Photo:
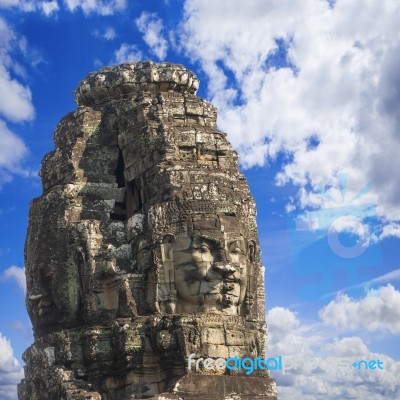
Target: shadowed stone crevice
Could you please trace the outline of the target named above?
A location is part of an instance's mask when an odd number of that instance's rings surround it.
[[[43,158],[41,173],[44,194],[31,202],[25,252],[27,284],[26,306],[33,325],[35,341],[24,353],[25,379],[18,385],[19,400],[120,400],[147,399],[276,400],[276,387],[268,372],[259,370],[248,376],[243,371],[195,369],[188,367],[188,356],[208,358],[256,357],[265,355],[266,335],[264,293],[264,269],[261,264],[255,205],[245,178],[238,168],[238,159],[225,135],[216,129],[217,109],[195,95],[199,82],[194,74],[181,65],[146,61],[107,67],[90,74],[79,83],[75,96],[78,107],[59,122],[54,133],[55,149]]]

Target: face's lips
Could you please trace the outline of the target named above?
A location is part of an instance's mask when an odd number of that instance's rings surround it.
[[[39,317],[40,317],[47,314],[51,313],[55,309],[55,305],[53,302],[52,304],[44,306],[44,305],[38,307],[38,313]]]
[[[52,307],[40,307],[38,310],[38,314],[40,318],[42,316],[48,314],[52,311]]]
[[[242,281],[238,278],[236,278],[232,276],[229,276],[225,278],[225,282],[230,283],[239,283]]]

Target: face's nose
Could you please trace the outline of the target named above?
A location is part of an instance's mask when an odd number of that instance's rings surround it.
[[[238,240],[237,240],[230,243],[228,249],[228,256],[229,262],[233,264],[234,265],[239,266],[242,262],[243,264],[243,258],[245,253],[244,251],[242,242]]]

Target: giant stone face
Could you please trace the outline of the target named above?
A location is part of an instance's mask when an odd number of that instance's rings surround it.
[[[176,312],[183,313],[220,312],[237,315],[242,313],[242,307],[247,285],[247,252],[245,240],[239,234],[236,239],[232,239],[233,233],[230,240],[225,239],[227,235],[218,230],[203,231],[199,230],[191,235],[178,235],[172,243],[172,253],[175,277],[176,295]]]

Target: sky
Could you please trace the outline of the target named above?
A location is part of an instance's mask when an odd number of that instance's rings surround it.
[[[31,326],[24,305],[25,285],[23,252],[29,202],[42,193],[38,174],[42,157],[53,148],[52,134],[60,118],[76,108],[72,92],[87,74],[104,66],[130,61],[148,60],[181,63],[197,74],[201,83],[198,95],[218,107],[218,129],[228,134],[228,138],[239,153],[242,170],[246,176],[257,205],[259,234],[266,273],[267,317],[269,334],[268,357],[283,356],[285,369],[271,373],[278,383],[279,400],[360,399],[400,399],[400,207],[400,30],[400,2],[396,0],[246,0],[51,0],[0,0],[0,400],[15,400],[17,384],[23,375],[22,353],[32,342]],[[382,360],[384,369],[352,368],[352,362]]]

